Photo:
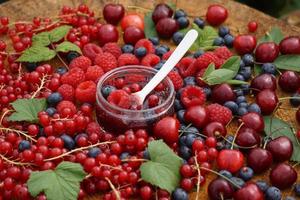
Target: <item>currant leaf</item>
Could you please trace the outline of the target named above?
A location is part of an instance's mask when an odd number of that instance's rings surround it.
[[[280,43],[280,42],[284,37],[284,36],[281,30],[277,27],[273,27],[270,32],[268,32],[260,39],[258,43],[267,42],[274,42],[278,44]]]
[[[33,36],[32,39],[32,46],[48,46],[51,42],[49,38],[49,33],[47,32],[43,32],[39,33]]]
[[[144,30],[146,38],[155,37],[157,37],[157,33],[155,27],[155,25],[152,19],[152,12],[147,12],[149,13],[145,14],[144,19]]]
[[[63,25],[63,26],[58,27],[54,29],[49,32],[49,38],[52,43],[58,42],[59,41],[64,38],[72,27],[67,25]]]
[[[16,60],[19,62],[37,62],[46,61],[50,60],[56,56],[56,52],[55,51],[48,48],[49,47],[45,47],[37,45],[35,46],[33,46],[24,51],[21,56]]]
[[[75,51],[81,54],[82,53],[79,47],[76,45],[70,42],[66,41],[63,42],[56,46],[56,52],[62,52],[67,53],[65,52]]]

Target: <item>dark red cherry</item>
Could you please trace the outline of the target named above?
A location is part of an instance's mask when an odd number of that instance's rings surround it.
[[[225,149],[226,150],[221,150],[218,156],[217,161],[218,168],[221,170],[227,170],[234,174],[236,172],[243,166],[244,162],[244,158],[243,154],[239,150],[235,150]]]
[[[253,129],[245,127],[243,127],[238,131],[236,139],[236,144],[242,147],[248,147],[259,146],[260,142],[261,142],[261,138],[259,134]]]
[[[226,101],[234,101],[236,98],[236,96],[234,92],[229,84],[224,83],[219,85],[218,85],[213,88],[211,96],[213,102],[215,102],[223,105]]]
[[[255,148],[250,150],[248,155],[247,162],[248,166],[252,168],[253,169],[255,173],[259,173],[263,172],[271,167],[273,161],[272,156],[272,155],[268,150],[261,148]]]
[[[118,40],[118,31],[116,27],[110,24],[105,24],[100,27],[98,31],[98,39],[101,46],[102,46],[107,43],[112,42],[117,42]]]
[[[226,136],[227,132],[226,128],[222,123],[218,122],[209,122],[211,123],[207,124],[203,130],[205,135],[207,135],[209,137],[213,137]]]
[[[209,183],[208,188],[208,195],[210,199],[214,200],[231,199],[233,196],[234,190],[232,186],[229,182],[224,179],[220,178],[216,178]]]
[[[260,106],[262,113],[262,114],[267,115],[271,114],[277,106],[278,100],[278,98],[275,92],[269,89],[266,89],[259,92],[256,97],[256,103]]]
[[[159,20],[155,27],[157,32],[160,37],[167,39],[172,37],[174,33],[178,30],[179,26],[177,21],[175,19],[171,18],[162,18],[164,19]]]
[[[137,41],[145,37],[144,32],[144,31],[137,27],[133,26],[130,26],[126,28],[123,35],[123,39],[126,44],[130,44],[134,45]]]
[[[246,185],[237,191],[234,195],[234,200],[265,200],[264,195],[263,193],[255,183],[247,183]]]
[[[242,122],[243,122],[245,127],[251,128],[255,130],[256,132],[260,132],[264,130],[264,121],[263,117],[259,114],[254,112],[250,112],[242,116]]]
[[[253,91],[255,94],[259,92],[257,90],[262,91],[260,90],[269,89],[275,91],[277,87],[276,81],[276,77],[272,75],[268,74],[262,74],[260,75],[255,77],[251,82],[251,88],[255,88],[256,90],[253,90]]]
[[[153,131],[155,136],[164,140],[166,143],[171,144],[172,144],[177,141],[179,136],[178,132],[180,125],[179,121],[175,118],[171,117],[165,117],[159,121],[155,124],[154,129]]]
[[[155,24],[161,19],[165,18],[169,18],[172,17],[173,13],[173,10],[166,4],[162,3],[157,5],[156,6],[152,14],[152,20],[153,20]]]
[[[248,53],[252,53],[255,48],[257,43],[256,41],[256,37],[252,35],[247,34],[245,35],[239,35],[236,37],[235,37],[233,45],[235,49],[238,53],[238,54],[243,55]]]
[[[284,136],[280,136],[273,140],[268,143],[266,147],[272,154],[275,161],[280,162],[282,162],[290,159],[293,153],[293,145],[291,141],[288,137]]]
[[[278,80],[278,83],[281,89],[286,92],[294,92],[299,88],[300,84],[300,78],[298,74],[296,72],[292,71],[284,71],[280,76]]]
[[[278,57],[279,53],[279,48],[277,44],[273,42],[263,42],[265,43],[261,43],[256,47],[255,56],[257,62],[265,63],[272,62]]]
[[[280,42],[279,46],[281,54],[300,54],[300,37],[298,36],[291,36],[287,37]]]
[[[205,107],[199,105],[197,106],[193,106],[188,108],[185,113],[184,116],[184,118],[187,123],[191,123],[198,128],[203,128],[208,122],[208,115],[206,110]]]
[[[291,187],[296,181],[297,179],[297,173],[295,169],[293,167],[286,163],[280,163],[271,170],[270,175],[270,180],[272,184],[280,189],[283,189]]]
[[[108,23],[116,25],[121,20],[124,15],[125,11],[124,6],[122,4],[118,4],[108,3],[110,4],[106,4],[103,9],[103,14],[104,18]]]

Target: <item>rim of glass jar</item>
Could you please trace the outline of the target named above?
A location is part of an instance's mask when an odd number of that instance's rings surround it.
[[[103,96],[100,88],[103,84],[109,77],[114,75],[120,71],[122,71],[125,69],[135,69],[139,68],[144,70],[148,70],[151,72],[158,72],[158,70],[154,69],[155,68],[139,65],[127,65],[129,66],[125,66],[119,67],[108,72],[103,75],[99,80],[97,84],[97,95],[96,100],[98,105],[99,105],[99,101],[98,99],[99,97],[104,104],[105,104],[104,107],[107,106],[115,110],[122,112],[132,113],[141,112],[150,112],[155,110],[160,109],[167,105],[172,99],[174,95],[175,89],[174,91],[174,86],[172,82],[169,77],[167,77],[163,80],[166,80],[168,85],[169,85],[170,90],[170,94],[165,101],[161,104],[155,107],[141,110],[136,110],[124,109],[117,106],[109,103]]]

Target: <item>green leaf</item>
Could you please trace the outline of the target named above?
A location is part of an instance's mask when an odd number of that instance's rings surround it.
[[[56,56],[56,52],[55,51],[50,49],[46,47],[40,46],[32,46],[23,52],[21,56],[17,59],[17,61],[22,62],[37,62],[46,61],[50,60]]]
[[[153,141],[148,144],[148,150],[150,155],[151,161],[148,161],[142,164],[140,168],[141,172],[141,176],[143,180],[152,184],[168,191],[171,193],[178,185],[180,181],[180,175],[179,171],[182,164],[182,159],[175,154],[162,140],[156,140],[158,141]]]
[[[54,29],[49,32],[49,38],[52,43],[58,42],[59,41],[64,38],[72,27],[67,25],[63,25],[63,26],[58,27]]]
[[[206,69],[202,77],[206,77],[212,72],[215,70],[215,64],[214,63],[210,63],[208,67]]]
[[[32,172],[28,181],[27,180],[27,184],[30,194],[35,197],[42,192],[44,192],[48,200],[76,200],[80,189],[80,182],[85,178],[86,174],[80,164],[64,161],[57,166],[55,170],[51,170]]]
[[[256,64],[254,66],[254,75],[256,76],[260,74],[261,74],[262,70],[260,65]]]
[[[274,139],[281,136],[285,136],[289,138],[292,141],[293,145],[293,153],[291,159],[290,158],[291,161],[300,162],[300,147],[299,142],[298,142],[294,132],[293,131],[290,125],[286,122],[278,118],[269,116],[265,116],[264,118],[265,128],[264,127],[265,134],[271,136],[272,139]]]
[[[233,56],[231,57],[225,61],[225,62],[221,67],[221,69],[228,69],[233,71],[234,73],[235,71],[234,77],[238,72],[240,67],[240,63],[241,59],[239,56]]]
[[[282,31],[277,27],[273,27],[270,32],[267,32],[259,41],[259,43],[266,42],[274,42],[278,44],[280,43],[280,42],[284,37]]]
[[[203,77],[203,78],[206,83],[210,85],[214,85],[226,82],[226,81],[230,80],[235,76],[235,72],[231,70],[220,68],[222,69],[215,70],[208,75],[209,76]]]
[[[155,25],[152,19],[152,12],[148,12],[144,17],[144,30],[146,38],[155,37],[157,37],[157,33],[155,27]]]
[[[56,46],[56,52],[63,52],[65,53],[71,51],[75,51],[81,54],[82,53],[79,47],[76,45],[68,41],[65,41]]]
[[[171,1],[166,4],[171,8],[171,9],[175,11],[177,7],[176,4],[177,3],[175,3]]]
[[[249,83],[244,81],[238,80],[228,80],[224,82],[227,83],[231,85],[238,85],[245,84],[249,84]]]
[[[277,69],[290,70],[300,72],[300,55],[280,55],[274,62],[275,66],[276,64]]]
[[[216,37],[218,37],[218,33],[217,32],[213,27],[209,26],[205,26],[203,30],[202,29],[202,33],[198,36],[198,44],[200,48],[202,47],[213,46],[213,42]]]
[[[51,42],[49,38],[49,33],[47,32],[43,32],[39,33],[33,36],[32,39],[32,46],[48,46]]]

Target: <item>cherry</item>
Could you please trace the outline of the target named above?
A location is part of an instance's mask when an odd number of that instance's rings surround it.
[[[130,44],[134,45],[137,41],[145,37],[144,32],[143,30],[139,28],[134,26],[129,26],[131,27],[126,28],[123,35],[123,39],[126,44]]]
[[[297,179],[297,173],[295,169],[293,167],[286,163],[280,163],[272,169],[269,176],[270,178],[270,180],[273,186],[280,188],[278,189],[283,189],[291,187],[295,182]]]
[[[251,82],[251,86],[249,87],[259,90],[269,89],[275,91],[277,87],[276,81],[276,77],[270,74],[262,74],[260,75],[255,77]],[[252,91],[255,93],[257,93],[257,91],[255,90]]]
[[[226,150],[221,150],[218,156],[217,160],[217,164],[220,170],[227,170],[231,172],[231,173],[235,173],[236,172],[243,166],[244,158],[243,154],[238,150],[232,150],[224,149]]]
[[[279,47],[281,54],[300,54],[300,37],[296,36],[290,36],[285,38],[280,42]]]
[[[218,85],[213,88],[211,96],[212,101],[223,105],[226,101],[234,101],[236,97],[235,93],[234,92],[229,84],[224,83],[219,85]]]
[[[121,27],[124,32],[128,27],[132,26],[141,29],[139,30],[144,30],[144,23],[143,19],[140,15],[136,14],[131,14],[124,16],[121,22]]]
[[[272,155],[268,150],[261,148],[253,148],[255,149],[251,149],[248,155],[247,164],[253,169],[255,173],[260,173],[270,168],[272,164],[273,160]]]
[[[103,9],[103,15],[105,20],[109,23],[114,25],[118,24],[119,21],[123,18],[125,11],[124,6],[122,4],[118,4],[108,3],[110,4],[106,4]]]
[[[251,147],[256,145],[257,147],[260,144],[261,140],[260,134],[259,136],[256,132],[256,131],[250,128],[244,127],[243,127],[238,131],[236,139],[236,144],[237,144],[242,147]]]
[[[187,123],[191,123],[198,128],[203,128],[208,122],[208,115],[206,110],[203,106],[197,105],[198,106],[193,106],[188,108],[185,113],[184,116],[184,118]]]
[[[207,135],[209,137],[213,137],[226,136],[227,132],[226,128],[222,123],[218,122],[211,122],[205,126],[203,130],[205,135]]]
[[[228,16],[228,12],[227,9],[220,5],[212,5],[208,7],[206,15],[206,19],[208,23],[214,26],[217,26],[221,24],[226,20]]]
[[[280,162],[282,162],[290,159],[292,155],[293,151],[293,145],[291,141],[288,137],[284,136],[280,136],[273,140],[268,143],[266,147],[272,154],[275,161]]]
[[[177,21],[175,19],[171,18],[164,18],[160,20],[159,20],[155,27],[157,32],[160,37],[167,39],[172,37],[174,33],[178,30],[179,26]]]
[[[269,62],[271,63],[278,57],[279,53],[279,48],[277,44],[273,42],[266,42],[259,44],[256,49],[255,53],[256,61],[264,63],[268,63]]]
[[[260,107],[263,114],[268,115],[272,113],[276,107],[278,102],[278,100],[277,96],[275,92],[269,89],[265,89],[258,93],[258,95],[256,97],[256,101],[257,103]]]
[[[166,117],[158,121],[154,126],[154,130],[153,128],[154,135],[158,137],[158,138],[162,138],[166,143],[171,144],[178,141],[179,134],[178,133],[178,132],[180,125],[179,121],[175,118],[171,117]]]
[[[102,46],[107,43],[112,42],[117,42],[119,36],[118,31],[115,26],[114,26],[110,24],[105,24],[100,27],[98,31],[98,36],[99,44]]]
[[[300,82],[300,78],[298,74],[296,72],[292,71],[285,71],[279,76],[278,83],[281,89],[286,92],[295,92],[299,88]]]
[[[241,55],[243,55],[248,53],[252,53],[255,48],[257,43],[256,38],[255,36],[251,35],[238,35],[234,40],[233,45],[236,51]]]
[[[263,193],[255,183],[247,183],[247,184],[237,191],[234,195],[234,199],[237,200],[265,200],[264,195]]]
[[[248,31],[251,32],[255,32],[256,31],[258,27],[258,23],[256,21],[252,21],[248,23]]]
[[[257,113],[253,112],[250,112],[244,115],[243,115],[241,119],[244,124],[245,127],[251,128],[257,132],[260,132],[264,130],[264,121],[261,115]]]
[[[168,18],[172,17],[173,13],[173,10],[166,4],[162,3],[157,5],[156,6],[152,14],[152,20],[153,20],[155,24],[160,20],[164,18]]]
[[[210,199],[214,200],[231,199],[233,196],[234,190],[232,186],[229,182],[222,178],[216,178],[209,183],[208,188],[208,195]]]

